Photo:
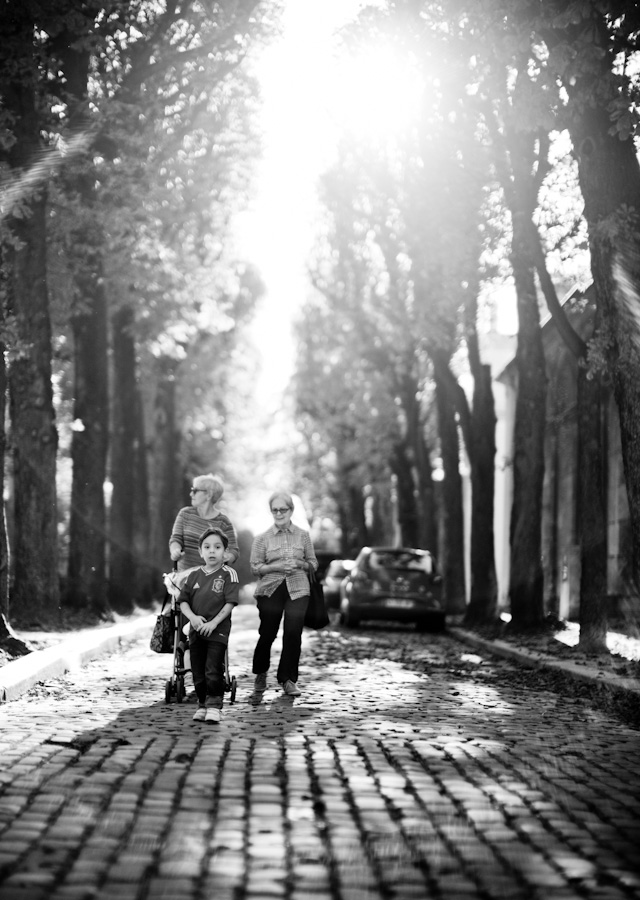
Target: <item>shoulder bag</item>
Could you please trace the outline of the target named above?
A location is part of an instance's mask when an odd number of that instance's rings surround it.
[[[166,613],[164,609],[167,600],[166,596],[161,612],[157,617],[150,641],[150,649],[157,653],[173,653],[174,647],[175,617],[175,612],[170,606]]]
[[[311,629],[318,630],[329,625],[329,618],[326,607],[322,585],[318,580],[312,568],[308,573],[310,588],[310,597],[304,621],[304,626]]]

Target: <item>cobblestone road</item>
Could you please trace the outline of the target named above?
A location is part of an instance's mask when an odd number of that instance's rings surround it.
[[[449,637],[378,628],[305,635],[301,675],[302,697],[293,700],[270,687],[260,704],[252,697],[250,667],[256,624],[255,609],[243,606],[235,612],[229,664],[239,683],[236,704],[225,704],[223,724],[193,723],[194,703],[164,704],[164,682],[171,672],[171,657],[153,655],[144,641],[0,707],[0,895],[3,900],[88,900],[92,898],[199,900],[370,900],[374,898],[541,898],[609,900],[640,897],[640,733],[574,699],[565,699],[550,691],[528,690],[512,663],[481,658]]]

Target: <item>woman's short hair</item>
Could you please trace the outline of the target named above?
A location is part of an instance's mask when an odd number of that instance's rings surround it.
[[[269,508],[271,508],[273,501],[277,498],[282,498],[285,502],[289,509],[294,510],[294,503],[292,498],[290,494],[285,491],[279,490],[271,494],[269,498]]]
[[[210,493],[210,501],[215,504],[220,498],[224,492],[224,485],[219,476],[208,473],[208,474],[196,476],[194,479],[194,484]]]

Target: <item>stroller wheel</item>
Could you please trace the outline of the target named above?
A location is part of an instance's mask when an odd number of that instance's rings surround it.
[[[181,703],[185,696],[184,678],[181,676],[179,676],[176,681],[176,702]]]
[[[235,702],[237,686],[236,678],[234,675],[231,680],[230,695],[230,704]]]
[[[171,703],[172,693],[172,684],[170,679],[165,682],[165,703]]]

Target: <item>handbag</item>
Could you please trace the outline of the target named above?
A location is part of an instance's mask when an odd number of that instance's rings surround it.
[[[175,612],[170,608],[168,612],[164,613],[164,602],[161,613],[156,619],[150,642],[150,649],[157,653],[173,653],[174,647],[175,617]]]
[[[310,569],[308,574],[310,587],[310,596],[304,621],[304,626],[316,630],[326,627],[329,623],[329,618],[325,602],[323,588],[321,583],[317,579],[314,571]]]

